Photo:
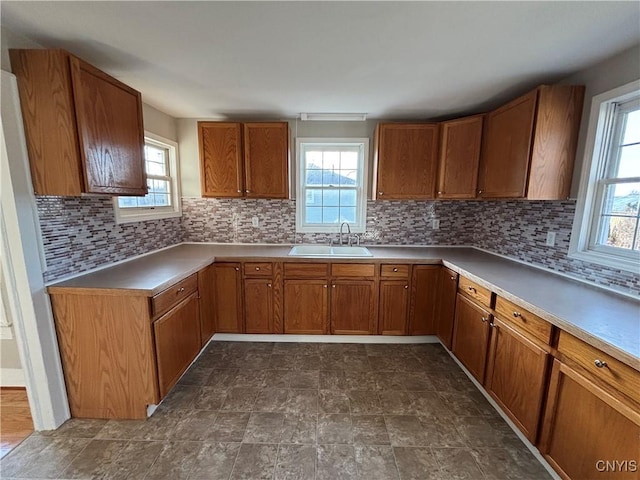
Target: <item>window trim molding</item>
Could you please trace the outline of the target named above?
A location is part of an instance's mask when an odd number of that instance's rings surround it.
[[[179,146],[177,142],[167,138],[145,130],[144,134],[145,142],[148,140],[169,146],[169,165],[172,181],[172,207],[136,208],[134,211],[123,213],[124,209],[121,209],[118,204],[118,197],[113,197],[112,200],[114,209],[115,223],[122,224],[143,221],[182,217],[179,160]]]
[[[302,193],[304,180],[301,155],[302,151],[301,145],[306,143],[347,144],[363,144],[362,184],[362,193],[357,196],[362,198],[362,201],[358,208],[358,214],[362,220],[362,224],[350,224],[351,232],[362,234],[366,232],[366,217],[368,193],[368,185],[369,149],[370,139],[367,137],[296,137],[296,222],[295,229],[296,233],[324,233],[328,234],[339,233],[340,226],[322,226],[316,227],[304,226],[304,210],[301,206]]]
[[[590,244],[593,234],[592,230],[598,227],[593,222],[594,214],[599,202],[597,191],[597,181],[601,178],[608,159],[608,154],[607,150],[609,143],[606,137],[612,134],[611,127],[613,104],[622,102],[636,96],[640,90],[640,79],[638,79],[593,97],[589,117],[589,122],[586,139],[584,157],[576,209],[569,246],[568,257],[575,259],[632,272],[639,273],[640,265],[637,258],[632,255],[619,255],[610,251],[613,249],[591,248]]]

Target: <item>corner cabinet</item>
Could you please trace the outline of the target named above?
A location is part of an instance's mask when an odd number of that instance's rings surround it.
[[[564,85],[540,86],[540,87],[487,114],[480,167],[478,196],[482,198],[526,198],[532,200],[544,200],[565,199],[569,196],[585,87]]]
[[[10,50],[11,66],[17,80],[33,184],[35,193],[41,195],[79,196],[83,193],[118,195],[146,195],[147,189],[144,162],[144,134],[141,94],[105,73],[63,50],[18,50]]]
[[[273,198],[288,199],[289,130],[288,122],[252,122],[248,123],[230,122],[198,122],[198,133],[200,157],[202,195],[206,197]]]

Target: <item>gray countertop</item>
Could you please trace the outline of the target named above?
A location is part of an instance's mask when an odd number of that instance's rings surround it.
[[[539,269],[471,248],[404,246],[400,247],[382,246],[367,246],[374,257],[350,259],[307,257],[287,257],[291,245],[203,244],[183,244],[110,267],[50,285],[49,293],[75,292],[80,293],[118,292],[124,294],[152,296],[215,261],[237,261],[247,259],[272,261],[276,259],[290,261],[339,262],[404,261],[443,264],[514,302],[640,371],[640,301]]]

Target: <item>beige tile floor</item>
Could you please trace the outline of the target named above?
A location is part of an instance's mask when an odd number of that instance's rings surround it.
[[[57,430],[33,434],[0,462],[1,478],[60,479],[212,479],[385,479],[447,479],[492,480],[497,479],[540,480],[550,477],[439,344],[391,345],[212,342],[150,419],[143,421],[70,420]]]

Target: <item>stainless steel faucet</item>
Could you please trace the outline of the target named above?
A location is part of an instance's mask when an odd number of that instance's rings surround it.
[[[340,234],[339,241],[340,245],[344,245],[345,243],[344,239],[343,238],[343,228],[345,224],[347,227],[347,242],[348,244],[351,235],[350,226],[348,222],[343,222],[340,227]]]

